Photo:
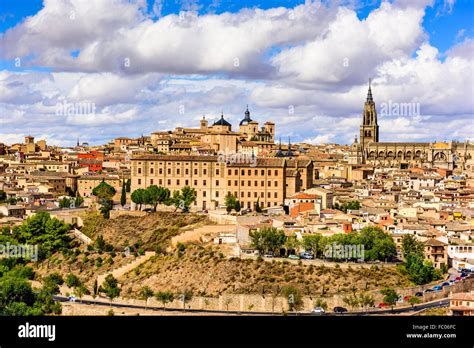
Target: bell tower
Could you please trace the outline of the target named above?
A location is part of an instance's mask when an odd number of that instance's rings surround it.
[[[379,127],[377,123],[377,114],[374,101],[373,100],[371,88],[371,79],[369,79],[369,85],[367,97],[365,104],[364,103],[363,118],[362,123],[360,127],[360,142],[364,150],[366,150],[369,143],[379,141]]]

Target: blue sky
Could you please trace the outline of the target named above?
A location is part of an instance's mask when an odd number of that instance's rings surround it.
[[[420,141],[431,141],[435,128],[441,139],[474,137],[469,127],[460,130],[457,125],[472,121],[472,89],[474,0],[399,0],[386,3],[371,0],[323,1],[321,5],[313,1],[303,1],[157,0],[116,1],[100,0],[93,2],[78,0],[49,1],[31,0],[0,0],[0,89],[4,96],[0,98],[0,142],[11,142],[23,135],[27,123],[29,132],[59,143],[72,143],[67,135],[86,135],[88,142],[99,143],[115,136],[134,136],[160,129],[171,129],[179,125],[193,126],[203,114],[212,119],[222,110],[233,124],[239,121],[247,103],[258,122],[270,119],[277,122],[277,135],[290,136],[298,141],[350,143],[356,133],[368,78],[374,79],[374,96],[379,105],[391,101],[420,103],[423,115],[380,116],[382,140],[406,139]],[[65,100],[97,103],[98,114],[52,120],[53,106]],[[133,62],[129,70],[117,65],[126,57]],[[67,21],[72,8],[77,12],[79,21]],[[32,118],[44,120],[45,127],[26,121]],[[186,117],[182,118],[176,110],[186,109]],[[181,13],[187,13],[182,22],[176,18]],[[15,66],[16,59],[21,59],[21,66]],[[92,131],[106,124],[108,128]]]

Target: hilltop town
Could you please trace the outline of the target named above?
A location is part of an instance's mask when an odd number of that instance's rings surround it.
[[[220,296],[255,296],[282,283],[278,296],[291,293],[324,298],[317,307],[387,308],[444,299],[451,299],[450,314],[473,314],[470,272],[474,271],[474,143],[468,142],[389,143],[380,141],[375,102],[370,85],[361,116],[360,134],[351,145],[291,143],[291,139],[275,139],[278,123],[267,120],[261,127],[247,107],[236,130],[221,113],[212,123],[204,117],[195,128],[178,127],[173,130],[156,132],[136,138],[120,137],[98,147],[79,142],[73,147],[49,146],[46,141],[26,135],[24,143],[0,144],[0,227],[5,235],[14,237],[34,217],[45,212],[66,224],[73,248],[77,248],[77,256],[94,257],[90,270],[72,259],[68,270],[42,263],[38,267],[38,282],[54,270],[65,276],[73,270],[89,294],[111,274],[120,282],[122,300],[140,297],[143,283],[152,294],[183,293],[182,304],[186,302],[185,289],[194,289],[194,296],[220,298],[207,306],[216,310],[269,310],[269,305],[244,304],[247,299]],[[108,266],[102,266],[94,252],[114,253]],[[359,291],[373,291],[374,301],[358,301]],[[375,295],[391,288],[399,289],[392,304],[389,294]],[[193,308],[204,308],[207,300],[190,299]],[[51,248],[51,255],[65,262],[70,255],[59,256],[60,249]],[[315,303],[305,297],[300,308],[311,310]],[[277,304],[278,311],[292,310],[293,302]],[[288,267],[282,273],[272,268],[279,263]],[[418,266],[428,271],[423,277],[414,270]],[[312,266],[324,277],[313,277]],[[179,255],[180,261],[169,260],[169,255]],[[66,293],[76,293],[72,284]],[[205,274],[211,268],[216,277]],[[372,276],[381,279],[371,283]]]

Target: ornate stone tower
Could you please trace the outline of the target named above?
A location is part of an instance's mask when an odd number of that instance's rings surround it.
[[[371,88],[371,81],[369,78],[369,87],[366,101],[364,105],[363,117],[363,121],[360,127],[360,142],[364,150],[366,150],[369,143],[379,141],[379,127],[377,123],[377,114],[375,104],[373,100]]]

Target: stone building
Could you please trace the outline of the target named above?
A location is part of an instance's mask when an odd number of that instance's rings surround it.
[[[451,170],[457,167],[464,169],[471,161],[474,155],[474,144],[467,142],[457,142],[453,141],[445,142],[379,142],[379,128],[377,120],[377,114],[370,84],[364,107],[360,129],[359,142],[356,136],[354,143],[351,146],[347,161],[351,164],[369,164],[378,167],[383,167],[410,168],[414,167],[431,168],[441,168]]]
[[[138,188],[146,188],[151,185],[167,187],[171,192],[179,190],[188,185],[197,190],[197,198],[193,209],[212,209],[217,207],[224,206],[227,193],[233,194],[241,203],[242,208],[254,209],[257,200],[262,208],[266,208],[283,205],[286,197],[302,190],[312,187],[313,161],[281,158],[254,158],[253,162],[245,158],[238,160],[231,160],[215,156],[196,156],[184,155],[176,156],[147,154],[132,157],[131,188],[132,192]]]

